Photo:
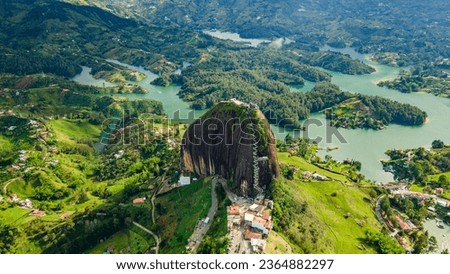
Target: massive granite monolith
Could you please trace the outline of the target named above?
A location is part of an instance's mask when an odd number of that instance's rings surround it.
[[[255,105],[242,103],[236,100],[223,102],[216,105],[188,128],[184,136],[181,151],[182,164],[184,172],[190,172],[202,176],[218,175],[232,182],[232,191],[239,195],[246,196],[258,196],[263,194],[274,178],[279,176],[279,168],[276,153],[276,144],[274,135],[264,115]]]

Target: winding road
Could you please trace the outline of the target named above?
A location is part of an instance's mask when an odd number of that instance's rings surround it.
[[[155,209],[155,203],[156,197],[159,193],[162,188],[165,185],[166,181],[165,183],[166,172],[162,177],[161,182],[157,187],[152,196],[150,200],[152,208],[151,215],[153,225],[154,224],[156,224]]]
[[[207,217],[209,218],[209,222],[205,224],[204,223],[200,229],[196,229],[193,234],[190,238],[192,239],[196,239],[195,245],[192,248],[192,253],[195,253],[196,251],[210,227],[214,217],[217,211],[218,206],[218,202],[216,193],[216,189],[218,178],[214,177],[211,182],[211,206],[208,213]]]
[[[383,195],[379,197],[376,203],[375,211],[377,219],[378,219],[380,223],[384,225],[384,226],[390,230],[390,228],[387,224],[385,220],[382,215],[381,211],[381,207],[380,204],[382,200],[386,195]],[[392,232],[394,232],[393,230]]]
[[[152,235],[156,242],[156,248],[155,246],[156,254],[158,254],[159,253],[160,239],[157,235],[150,230],[146,228],[138,223],[133,221],[133,225],[134,225],[147,233],[151,235]]]
[[[152,196],[150,200],[152,208],[151,211],[152,224],[156,224],[155,209],[155,199],[159,192],[166,182],[165,183],[166,172],[161,178],[161,182],[157,187]],[[152,235],[155,240],[156,244],[155,250],[157,255],[159,252],[159,248],[161,241],[158,235],[142,225],[134,221],[133,220],[133,225],[134,225],[149,234]],[[166,171],[167,173],[168,168],[167,167]]]

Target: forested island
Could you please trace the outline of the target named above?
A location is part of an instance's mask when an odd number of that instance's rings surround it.
[[[419,92],[426,92],[438,96],[450,98],[450,80],[449,76],[450,70],[450,60],[447,58],[438,60],[431,65],[427,64],[418,65],[413,67],[409,70],[402,70],[400,76],[391,81],[383,81],[377,84],[380,86],[384,86],[404,93]]]
[[[277,52],[267,51],[259,51],[259,53],[241,51],[237,53],[231,53],[225,58],[212,54],[204,61],[185,70],[181,78],[182,86],[180,94],[183,99],[192,102],[192,107],[196,109],[206,109],[221,101],[236,98],[243,101],[257,103],[270,122],[293,128],[301,128],[301,120],[308,118],[311,113],[318,112],[340,104],[349,99],[354,98],[361,100],[370,111],[370,117],[372,121],[366,119],[362,122],[355,123],[352,127],[379,128],[390,123],[395,123],[405,125],[419,125],[424,123],[427,114],[417,108],[409,105],[397,103],[387,99],[359,95],[340,91],[338,87],[328,83],[330,76],[322,71],[301,64],[281,55]],[[301,84],[304,80],[318,82],[311,92],[305,93],[291,92],[289,85]],[[250,53],[252,58],[244,58]],[[345,125],[338,121],[338,126]],[[327,118],[333,118],[329,114]]]
[[[413,106],[392,101],[379,97],[373,97],[361,95],[358,95],[347,100],[333,107],[324,110],[325,115],[331,122],[331,126],[346,128],[368,128],[378,130],[383,129],[390,123],[413,126],[423,124],[427,118],[427,114],[418,108]]]

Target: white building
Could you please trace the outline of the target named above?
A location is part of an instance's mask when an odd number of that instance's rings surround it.
[[[266,246],[266,241],[261,239],[251,239],[250,242],[252,249],[253,253],[258,253],[263,252]]]
[[[32,202],[28,199],[24,199],[26,200],[20,200],[18,203],[19,206],[31,209],[33,208]]]
[[[318,173],[314,173],[313,175],[312,173],[312,177],[316,180],[320,181],[324,181],[327,180],[327,177],[319,174]]]
[[[249,213],[245,213],[244,215],[244,219],[245,223],[250,224],[252,223],[255,217],[254,215]]]
[[[191,184],[190,177],[185,176],[181,176],[178,182],[180,186],[186,186]]]
[[[253,204],[248,208],[253,211],[257,211],[258,207],[258,205],[257,204]]]

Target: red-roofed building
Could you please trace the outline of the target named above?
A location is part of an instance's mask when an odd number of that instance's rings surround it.
[[[271,215],[264,212],[261,217],[265,220],[267,221],[271,221]]]
[[[260,233],[251,232],[250,230],[246,230],[244,238],[246,239],[244,240],[257,239],[262,239],[262,234]]]
[[[399,225],[402,230],[407,230],[405,231],[411,230],[411,227],[404,221],[398,216],[395,217],[395,218]]]
[[[228,207],[227,211],[228,215],[240,215],[240,206],[236,204],[234,205],[232,205]]]
[[[136,198],[133,200],[133,204],[140,204],[145,202],[146,200],[146,198]]]
[[[267,221],[260,217],[255,217],[253,221],[254,222],[258,223],[264,226],[266,225]]]
[[[442,188],[436,188],[434,192],[435,192],[436,195],[442,195],[444,191],[444,189]]]
[[[41,211],[36,209],[31,213],[30,212],[30,216],[41,217],[46,216],[46,215],[45,211]]]

